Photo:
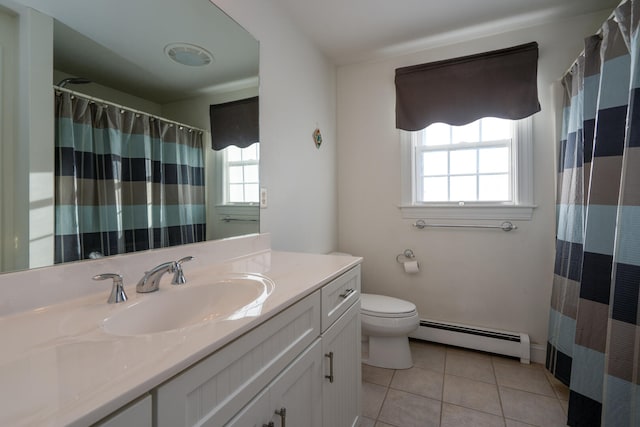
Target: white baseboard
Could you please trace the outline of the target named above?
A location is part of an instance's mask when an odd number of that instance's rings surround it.
[[[528,334],[520,332],[511,332],[479,327],[425,319],[421,319],[419,328],[412,333],[410,337],[439,343],[472,349],[519,358],[521,363],[529,364],[532,356],[532,347],[537,347],[534,362],[538,361],[541,356],[544,362],[544,352],[541,352],[539,346],[531,346]]]

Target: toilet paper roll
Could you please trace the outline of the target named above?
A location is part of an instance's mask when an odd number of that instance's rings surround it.
[[[418,261],[413,260],[415,261],[407,261],[403,263],[404,269],[407,274],[415,274],[419,272],[419,266]]]

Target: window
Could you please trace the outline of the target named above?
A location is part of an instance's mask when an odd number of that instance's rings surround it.
[[[441,123],[434,124],[421,131],[411,133],[413,150],[414,149],[416,202],[513,202],[512,171],[512,121],[503,119],[485,118],[463,126],[452,126]]]
[[[401,131],[403,154],[403,202],[401,208],[406,218],[497,219],[530,219],[532,207],[531,146],[531,118],[516,121],[494,118],[483,118],[463,126],[452,126],[441,123],[435,123],[422,130],[413,132]]]
[[[223,150],[224,156],[224,179],[225,185],[224,198],[225,204],[256,204],[259,200],[259,143],[255,143],[245,148],[239,148],[235,146],[229,146]]]

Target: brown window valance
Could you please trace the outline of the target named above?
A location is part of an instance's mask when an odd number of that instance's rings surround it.
[[[238,146],[240,148],[245,148],[254,143],[259,141],[259,96],[210,106],[210,114],[212,145],[213,150],[220,150],[232,145]]]
[[[538,43],[533,42],[526,44],[499,50],[441,61],[400,68],[396,69],[395,81],[396,89],[396,128],[412,131],[421,130],[433,123],[442,122],[452,125],[463,125],[484,117],[495,117],[515,120],[524,118],[541,110],[537,93],[537,75]]]

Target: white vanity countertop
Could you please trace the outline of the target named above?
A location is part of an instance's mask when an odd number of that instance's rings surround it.
[[[259,273],[273,280],[276,286],[257,316],[217,322],[210,322],[170,331],[136,336],[117,336],[109,334],[102,329],[102,320],[128,305],[164,292],[180,292],[181,287],[170,286],[170,275],[165,275],[158,292],[150,294],[136,294],[134,286],[125,281],[128,301],[122,304],[107,304],[108,286],[100,293],[67,302],[30,310],[0,318],[0,426],[38,426],[89,425],[117,410],[281,311],[361,262],[361,258],[280,252],[267,250],[207,266],[203,263],[185,264],[184,269],[188,282],[184,287],[204,285],[228,273]]]

